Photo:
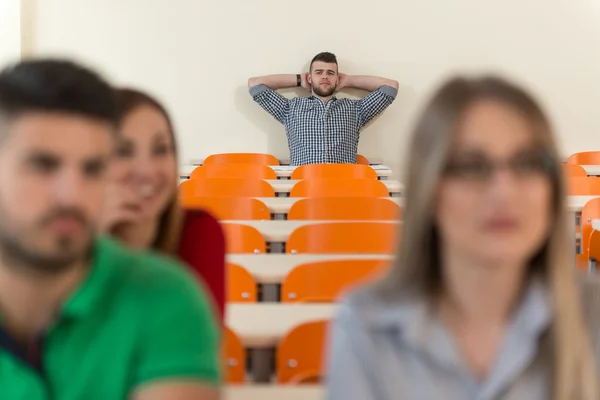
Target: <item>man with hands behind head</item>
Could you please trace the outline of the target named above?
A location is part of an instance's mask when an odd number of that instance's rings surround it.
[[[288,141],[291,164],[295,166],[322,163],[356,163],[357,151],[360,129],[393,102],[397,94],[398,82],[394,80],[372,76],[354,76],[338,73],[337,57],[332,53],[324,52],[316,55],[311,62],[309,73],[295,75],[291,74],[272,75],[250,78],[248,82],[250,93],[257,103],[284,125]],[[288,99],[275,90],[300,86],[312,92],[312,96]],[[370,92],[367,96],[359,100],[335,97],[335,93],[347,88],[354,88]]]

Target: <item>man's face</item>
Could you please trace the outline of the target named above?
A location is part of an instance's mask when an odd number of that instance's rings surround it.
[[[11,121],[0,121],[0,233],[0,256],[5,264],[19,266],[45,273],[59,272],[84,259],[90,250],[103,202],[107,182],[106,169],[113,145],[113,128],[107,123],[71,114],[41,113],[24,113]]]
[[[336,63],[328,63],[320,61],[316,61],[312,64],[310,76],[310,83],[315,94],[322,97],[328,97],[334,94],[338,83],[338,69]]]

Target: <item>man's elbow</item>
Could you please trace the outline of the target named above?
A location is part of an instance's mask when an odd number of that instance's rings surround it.
[[[391,80],[389,86],[390,86],[397,90],[399,89],[399,82],[395,80]]]
[[[250,88],[255,86],[259,84],[260,84],[259,79],[256,77],[252,77],[248,79],[248,87]]]

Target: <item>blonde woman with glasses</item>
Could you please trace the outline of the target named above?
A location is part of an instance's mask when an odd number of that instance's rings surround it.
[[[598,400],[597,360],[600,313],[599,284],[591,278],[578,277],[574,266],[573,215],[567,215],[561,167],[550,123],[534,99],[521,89],[501,79],[488,77],[480,79],[454,78],[439,89],[425,109],[415,129],[410,147],[402,241],[395,264],[386,279],[351,294],[342,304],[332,329],[327,380],[328,400],[462,400],[469,399],[494,400]]]

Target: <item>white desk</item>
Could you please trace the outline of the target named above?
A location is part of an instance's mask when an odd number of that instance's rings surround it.
[[[247,225],[256,228],[263,236],[266,242],[273,242],[278,243],[287,242],[289,235],[296,229],[302,226],[330,222],[340,223],[357,222],[368,222],[389,223],[398,224],[399,221],[363,221],[338,220],[334,221],[314,220],[224,220],[220,223],[230,223]]]
[[[231,303],[226,305],[226,325],[236,333],[246,347],[263,348],[270,348],[275,347],[281,338],[296,325],[310,321],[333,318],[337,307],[334,303],[323,304],[307,303],[271,303],[237,304]]]
[[[581,212],[585,204],[592,199],[600,197],[600,196],[568,196],[567,199],[567,207],[569,211],[574,212]]]
[[[581,165],[581,166],[586,172],[588,176],[600,176],[600,165]]]
[[[297,167],[291,166],[281,165],[283,166],[269,166],[274,169],[278,178],[289,178]],[[386,178],[392,175],[392,169],[384,165],[372,165],[371,167],[374,169],[379,179],[380,178]],[[192,172],[198,165],[186,165],[179,168],[179,177],[183,179],[188,179]]]
[[[240,385],[228,385],[223,388],[224,400],[321,400],[325,399],[325,391],[322,385],[286,385],[264,384],[260,385],[246,384]]]
[[[339,260],[348,260],[381,259],[393,261],[393,255],[367,254],[279,254],[271,253],[269,254],[228,254],[226,257],[227,262],[238,264],[243,267],[253,276],[257,283],[262,284],[280,284],[292,269],[302,264],[313,262]]]
[[[272,214],[288,214],[291,207],[295,202],[299,200],[305,198],[299,197],[257,197],[257,199],[265,204]],[[398,197],[389,197],[388,199],[392,201],[401,206],[402,206],[402,198]]]

